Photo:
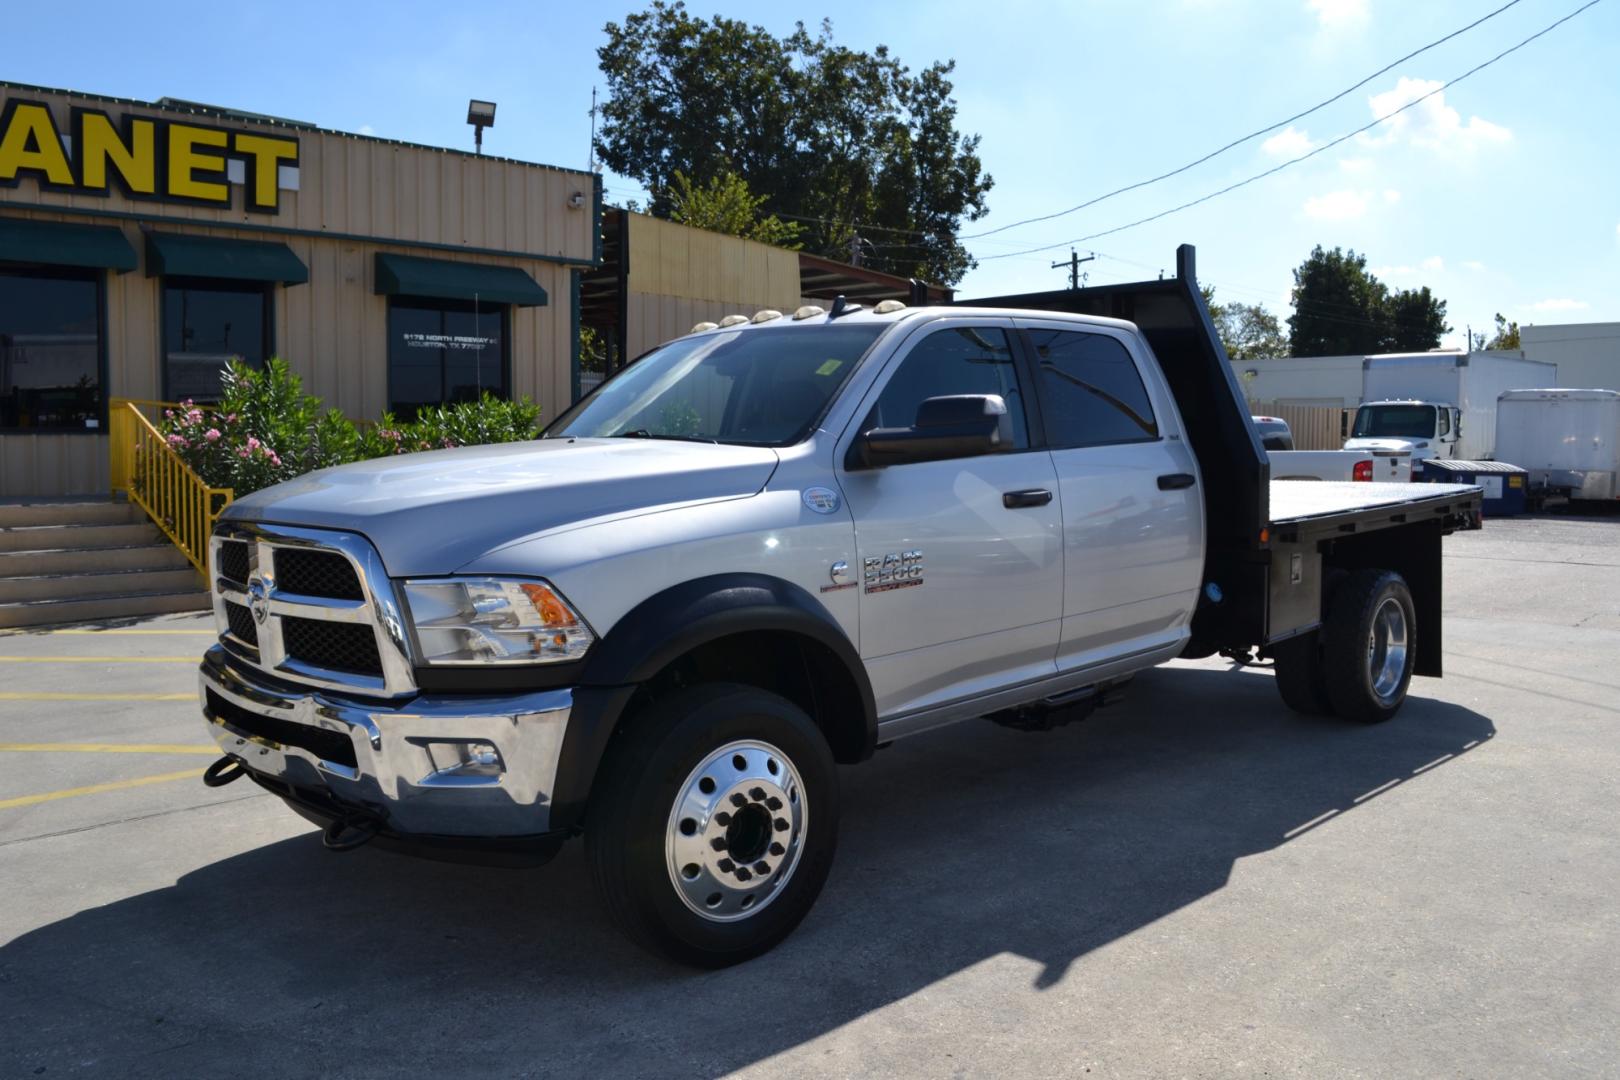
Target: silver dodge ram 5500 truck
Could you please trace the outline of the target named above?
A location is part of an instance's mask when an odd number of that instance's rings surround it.
[[[917,309],[890,303],[728,318],[658,348],[615,375],[531,442],[408,455],[318,472],[237,501],[212,538],[211,575],[220,639],[200,665],[202,708],[223,754],[204,779],[217,786],[245,775],[323,827],[326,846],[346,850],[371,841],[444,858],[534,864],[582,832],[605,907],[637,941],[690,963],[718,967],[759,954],[793,931],[829,877],[839,816],[837,768],[896,738],[979,716],[1034,730],[1080,716],[1132,673],[1179,657],[1271,655],[1287,705],[1370,723],[1395,714],[1414,674],[1440,674],[1440,538],[1478,514],[1479,489],[1433,485],[1269,484],[1268,463],[1199,296],[1187,247],[1173,279]]]

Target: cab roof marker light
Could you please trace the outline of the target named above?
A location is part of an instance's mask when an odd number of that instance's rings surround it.
[[[693,326],[689,333],[698,333],[716,329],[718,324],[711,321],[702,321]]]
[[[722,318],[718,324],[720,328],[728,328],[734,326],[748,323],[749,319],[746,315],[734,314]]]
[[[798,308],[791,317],[795,320],[802,320],[814,317],[825,313],[825,309],[816,305],[805,305]]]
[[[755,324],[759,324],[778,319],[782,317],[782,312],[775,309],[763,309],[754,315],[751,321]]]
[[[905,309],[907,306],[904,302],[893,299],[889,299],[878,302],[873,309],[874,314],[883,315],[888,314]]]

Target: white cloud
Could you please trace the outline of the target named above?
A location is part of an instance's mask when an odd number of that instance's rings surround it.
[[[1347,157],[1339,160],[1338,164],[1343,171],[1354,174],[1363,174],[1372,171],[1374,164],[1371,158],[1361,157]]]
[[[1483,262],[1476,260],[1465,260],[1462,264],[1463,267],[1471,271],[1478,272],[1486,270],[1486,266]]]
[[[1465,123],[1457,110],[1446,104],[1443,91],[1424,98],[1444,84],[1434,80],[1415,79],[1402,76],[1391,90],[1369,96],[1368,101],[1374,118],[1390,118],[1373,132],[1359,137],[1365,145],[1378,145],[1403,140],[1417,146],[1433,149],[1466,150],[1509,142],[1513,137],[1510,129],[1473,115]],[[1419,102],[1403,112],[1396,112],[1412,102]]]
[[[1616,228],[1617,240],[1620,240],[1620,224],[1617,224]]]
[[[1262,150],[1270,155],[1282,158],[1294,158],[1314,148],[1315,144],[1305,131],[1290,126],[1262,142]]]
[[[1384,202],[1393,204],[1401,200],[1401,192],[1395,189],[1385,189],[1383,193]]]
[[[1423,270],[1431,272],[1438,272],[1444,270],[1444,262],[1441,256],[1436,255],[1426,258],[1420,262],[1420,266]]]
[[[1356,219],[1364,215],[1370,201],[1369,193],[1343,190],[1312,197],[1305,202],[1303,209],[1306,216],[1317,220],[1332,221],[1343,221]]]
[[[1410,265],[1401,265],[1397,266],[1383,266],[1373,268],[1368,272],[1379,279],[1400,278],[1408,278],[1416,275],[1417,270]]]
[[[1532,310],[1539,312],[1558,312],[1583,310],[1590,306],[1587,302],[1568,298],[1552,298],[1537,302],[1531,305]]]
[[[1368,17],[1368,0],[1308,0],[1307,7],[1317,16],[1319,27],[1326,29],[1342,29],[1360,25],[1366,22]]]
[[[358,130],[358,134],[369,136],[373,136],[376,134],[374,128],[368,124],[362,124]]]

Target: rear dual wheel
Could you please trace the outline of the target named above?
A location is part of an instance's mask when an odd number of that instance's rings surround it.
[[[836,844],[837,776],[830,749],[811,717],[783,697],[743,685],[716,684],[679,691],[633,718],[620,735],[593,799],[586,830],[587,855],[609,915],[638,943],[681,962],[704,967],[724,967],[764,953],[788,935],[809,911],[828,875]]]
[[[1334,714],[1344,719],[1365,723],[1378,723],[1392,718],[1406,699],[1415,660],[1415,611],[1410,591],[1399,573],[1370,569],[1352,572],[1341,580],[1329,600],[1322,628],[1272,647],[1279,691],[1288,707],[1305,714]]]

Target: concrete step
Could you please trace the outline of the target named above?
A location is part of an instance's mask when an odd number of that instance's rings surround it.
[[[205,584],[200,574],[188,566],[181,569],[143,569],[61,575],[45,575],[18,577],[0,577],[0,604],[46,600],[62,600],[204,590]]]
[[[147,520],[141,509],[130,502],[109,500],[77,501],[53,501],[10,503],[0,503],[0,529],[33,526],[71,525],[109,525],[136,524]]]
[[[72,549],[98,549],[156,544],[165,540],[160,531],[148,521],[130,524],[41,525],[0,528],[0,552]]]
[[[110,548],[54,549],[31,551],[0,551],[0,578],[47,575],[84,574],[125,570],[174,570],[188,568],[190,564],[181,550],[165,540],[161,543]]]
[[[12,628],[88,622],[182,612],[207,610],[211,604],[207,592],[155,592],[115,596],[25,601],[20,603],[0,603],[0,628]]]

